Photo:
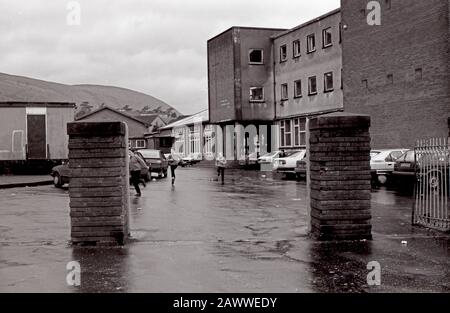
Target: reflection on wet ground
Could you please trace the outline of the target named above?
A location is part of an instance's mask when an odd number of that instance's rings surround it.
[[[1,202],[0,236],[2,253],[0,257],[0,291],[125,292],[356,292],[450,291],[449,252],[449,236],[410,226],[411,197],[386,190],[374,191],[372,199],[374,241],[336,243],[317,242],[309,238],[307,230],[306,183],[280,179],[268,173],[245,171],[227,171],[225,186],[216,181],[214,169],[190,168],[177,170],[177,182],[173,188],[167,178],[152,182],[144,189],[142,198],[133,197],[130,215],[132,238],[125,248],[89,249],[72,248],[68,244],[69,237],[68,198],[67,191],[44,187],[0,191]],[[79,261],[82,269],[82,284],[77,288],[66,286],[66,263],[73,260]],[[372,260],[381,264],[381,286],[373,287],[367,285],[367,265]]]

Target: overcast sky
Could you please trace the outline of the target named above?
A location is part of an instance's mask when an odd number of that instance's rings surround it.
[[[79,0],[81,11],[81,25],[70,27],[67,23],[68,10],[66,5],[71,1],[61,0],[0,0],[0,72],[69,84],[91,84],[110,85],[133,89],[152,95],[166,102],[185,114],[191,114],[207,108],[207,76],[206,41],[210,38],[232,26],[248,26],[290,28],[339,7],[339,0],[185,0]]]

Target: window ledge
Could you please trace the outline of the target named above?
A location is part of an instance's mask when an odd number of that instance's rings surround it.
[[[324,93],[329,93],[334,92],[334,88],[329,90],[324,90]]]
[[[249,65],[265,65],[265,63],[250,62],[249,61]]]
[[[316,52],[316,49],[310,51],[308,51],[307,54],[312,54]]]
[[[297,96],[294,96],[294,99],[300,99],[304,97],[301,95]]]
[[[311,96],[315,96],[319,93],[317,92],[313,92],[315,93],[310,93],[307,95]]]
[[[329,48],[333,46],[333,44],[328,44],[330,45],[325,45],[324,44],[323,49],[325,49]]]

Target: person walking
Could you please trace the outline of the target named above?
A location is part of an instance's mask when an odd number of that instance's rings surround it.
[[[222,185],[224,184],[224,175],[226,163],[226,159],[224,157],[222,153],[219,153],[216,159],[216,165],[217,169],[218,177],[221,177]]]
[[[138,157],[131,151],[129,151],[129,162],[130,180],[136,191],[136,196],[140,197],[141,195],[141,191],[139,185],[142,181],[141,180],[141,170],[148,167],[142,159]]]
[[[176,177],[175,172],[176,168],[178,167],[179,161],[173,154],[174,153],[171,153],[168,158],[168,163],[170,167],[171,171],[172,185],[174,185]]]

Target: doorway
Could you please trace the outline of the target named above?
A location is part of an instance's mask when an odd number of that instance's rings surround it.
[[[47,159],[46,128],[46,115],[28,114],[27,117],[27,159],[34,160],[40,160]]]

